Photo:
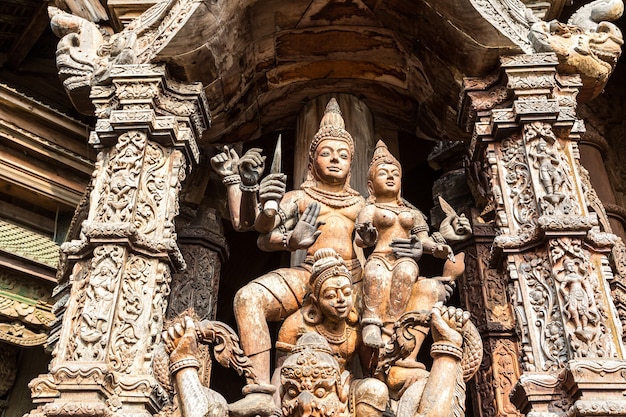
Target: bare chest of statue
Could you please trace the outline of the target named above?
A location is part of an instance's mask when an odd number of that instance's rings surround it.
[[[341,256],[346,260],[353,259],[355,256],[352,244],[356,218],[363,205],[362,203],[354,204],[350,206],[338,208],[329,206],[321,202],[317,201],[321,206],[318,221],[324,223],[319,226],[321,233],[315,243],[311,246],[307,252],[312,254],[317,250],[323,248],[333,248]],[[314,201],[309,198],[305,198],[301,205],[305,207]]]

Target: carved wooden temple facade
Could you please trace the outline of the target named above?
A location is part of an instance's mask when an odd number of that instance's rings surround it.
[[[202,1],[58,0],[50,3],[12,0],[0,5],[0,153],[0,413],[35,417],[142,416],[366,415],[581,416],[626,416],[626,170],[623,160],[626,109],[621,24],[623,1],[411,0]],[[386,229],[382,217],[398,218],[421,211],[428,215],[405,227],[406,253],[389,243],[387,262],[392,289],[400,259],[415,264],[412,281],[401,288],[404,303],[421,307],[386,319],[363,318],[369,287],[383,272],[370,273]],[[324,310],[324,289],[330,282],[344,304]],[[377,187],[374,175],[382,166],[398,174]],[[383,333],[380,347],[360,333],[366,326]],[[288,339],[292,314],[303,316],[296,329],[301,341]],[[401,176],[403,198],[383,199],[385,190],[398,186]],[[396,365],[412,369],[409,377],[394,383]],[[340,360],[361,355],[360,369],[354,370]],[[308,373],[328,376],[323,389],[310,380]],[[383,210],[368,223],[360,214],[369,208]],[[354,269],[363,268],[363,301]],[[323,160],[335,154],[335,165],[324,172]],[[330,324],[343,326],[342,340],[330,331]],[[291,257],[268,253],[277,249],[292,253]],[[348,293],[339,283],[348,278]]]

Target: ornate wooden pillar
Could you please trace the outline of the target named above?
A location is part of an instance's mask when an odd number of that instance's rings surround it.
[[[177,228],[178,232],[178,243],[187,265],[185,270],[172,275],[171,290],[166,313],[166,320],[170,322],[181,316],[188,315],[198,320],[215,320],[217,308],[220,275],[222,263],[228,258],[228,245],[224,236],[221,218],[215,214],[215,210],[205,206],[207,202],[203,201],[197,210],[196,216],[192,221]],[[210,386],[212,359],[209,345],[201,344],[199,348],[201,355],[200,378],[206,386]]]
[[[538,416],[626,415],[626,401],[621,394],[626,387],[623,375],[626,371],[621,327],[608,285],[614,278],[615,265],[611,263],[610,253],[617,240],[615,235],[603,229],[591,200],[595,194],[581,165],[578,144],[585,125],[576,116],[576,95],[582,85],[578,76],[557,73],[557,55],[546,53],[501,58],[502,74],[488,79],[466,81],[465,97],[473,135],[470,151],[474,175],[474,188],[483,209],[475,218],[475,224],[492,225],[495,235],[489,245],[489,231],[477,237],[472,278],[467,278],[467,295],[479,301],[469,301],[482,322],[487,352],[477,384],[492,388],[491,394],[481,394],[481,415],[510,415],[518,413],[507,406],[509,397],[522,413]]]
[[[201,84],[182,84],[170,79],[163,66],[146,64],[142,65],[114,65],[109,68],[108,77],[90,90],[98,119],[95,130],[91,133],[90,142],[99,152],[89,198],[85,203],[87,218],[82,224],[80,239],[65,243],[62,248],[68,279],[62,280],[57,290],[56,314],[61,317],[62,326],[56,328],[51,340],[57,340],[49,373],[31,381],[32,398],[41,405],[30,414],[36,416],[147,416],[156,413],[168,399],[158,382],[152,367],[155,348],[160,338],[172,273],[183,269],[185,262],[176,242],[174,219],[178,212],[178,196],[185,174],[200,155],[195,141],[209,125],[208,108]]]

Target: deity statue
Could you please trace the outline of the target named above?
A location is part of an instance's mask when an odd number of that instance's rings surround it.
[[[344,123],[336,99],[331,99],[310,148],[308,177],[301,189],[290,191],[280,197],[279,210],[272,216],[262,211],[256,218],[255,227],[261,234],[258,240],[259,247],[266,251],[306,249],[307,257],[303,264],[295,267],[278,269],[252,281],[239,290],[235,297],[234,306],[235,317],[240,331],[243,350],[252,362],[257,373],[259,384],[243,387],[247,397],[231,406],[231,412],[237,415],[248,415],[263,400],[267,405],[272,404],[273,387],[270,383],[270,349],[272,345],[267,321],[283,321],[301,307],[307,290],[315,252],[321,248],[332,248],[345,260],[352,275],[352,284],[357,286],[361,279],[361,266],[352,245],[352,238],[356,216],[364,204],[364,199],[349,186],[350,169],[354,151],[353,139],[344,127]],[[275,176],[261,183],[259,197],[262,203],[270,197],[275,198],[276,188],[273,184],[281,179]]]
[[[359,381],[350,383],[347,371],[343,370],[327,340],[317,332],[308,332],[300,337],[280,368],[280,373],[282,416],[287,417],[299,417],[336,415],[342,417],[359,416],[359,406],[368,398],[367,394],[358,395]],[[456,415],[463,415],[465,383],[477,369],[481,359],[479,355],[475,356],[469,371],[462,363],[466,356],[466,338],[467,328],[471,326],[468,313],[453,307],[445,307],[439,302],[433,307],[430,318],[434,343],[431,349],[433,365],[430,373],[424,370],[412,382],[399,401],[394,403],[392,408],[398,417],[429,416],[434,417]],[[475,343],[473,347],[474,352],[482,353],[482,345]],[[470,333],[478,334],[474,329]]]
[[[323,248],[315,252],[310,281],[311,293],[307,304],[298,311],[287,318],[281,327],[276,345],[278,358],[275,375],[280,376],[284,384],[285,378],[281,369],[286,359],[292,352],[300,338],[306,334],[317,333],[325,340],[331,353],[337,362],[338,368],[342,376],[341,382],[350,386],[350,397],[353,403],[350,408],[357,417],[381,417],[386,408],[388,400],[388,390],[383,382],[375,378],[352,379],[348,370],[356,356],[361,360],[363,368],[367,369],[372,352],[363,346],[360,335],[357,313],[352,295],[352,277],[344,261],[333,249]],[[283,396],[289,395],[289,388],[283,390]]]
[[[562,278],[556,277],[559,284],[560,293],[564,298],[567,318],[573,322],[575,329],[575,333],[582,341],[588,341],[593,338],[594,331],[588,328],[589,323],[595,324],[599,318],[599,314],[596,308],[595,300],[592,288],[588,280],[580,273],[578,264],[573,259],[566,259],[563,264],[565,274]]]
[[[390,327],[406,309],[411,289],[418,279],[419,269],[415,257],[406,257],[396,245],[397,239],[407,239],[416,243],[415,247],[438,258],[454,260],[454,255],[450,246],[443,241],[435,241],[428,233],[429,229],[424,214],[401,198],[401,183],[402,169],[400,163],[389,151],[383,141],[378,141],[369,169],[368,178],[369,197],[365,207],[358,215],[356,228],[357,232],[356,243],[362,247],[376,246],[364,266],[363,283],[363,305],[362,318],[364,343],[369,346],[378,348],[384,346],[381,330],[384,326]],[[433,301],[425,307],[429,310],[442,297],[435,292]]]

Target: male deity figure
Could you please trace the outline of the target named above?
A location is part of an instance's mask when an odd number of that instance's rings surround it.
[[[386,408],[389,398],[387,386],[380,380],[373,378],[352,379],[348,370],[355,359],[360,359],[363,367],[367,368],[372,352],[364,346],[361,339],[357,313],[352,295],[352,277],[345,263],[332,248],[322,248],[315,252],[310,281],[309,303],[287,318],[281,327],[276,345],[278,358],[275,376],[280,377],[285,383],[285,376],[281,370],[286,358],[291,354],[299,339],[305,334],[318,333],[328,345],[329,351],[335,358],[341,377],[341,383],[349,385],[351,407],[356,417],[381,417]],[[283,402],[289,395],[289,386],[282,390]],[[274,377],[274,383],[278,383]]]
[[[579,266],[573,259],[566,259],[563,263],[563,269],[564,275],[556,278],[559,283],[559,290],[564,299],[567,317],[573,322],[575,329],[575,333],[581,340],[586,341],[590,340],[594,332],[588,328],[589,323],[595,324],[599,318],[599,314],[596,308],[595,299],[592,286],[587,278],[580,273]]]
[[[565,181],[565,179],[558,156],[553,150],[549,148],[547,143],[542,137],[537,143],[536,148],[529,153],[535,160],[535,165],[539,170],[539,179],[546,192],[545,198],[554,204],[560,202],[564,197],[561,189]]]
[[[365,203],[363,197],[349,186],[351,164],[354,153],[354,143],[351,135],[347,132],[336,99],[330,99],[318,130],[310,146],[308,176],[300,189],[287,192],[280,201],[278,213],[269,217],[263,212],[257,216],[255,226],[261,234],[258,240],[259,247],[266,251],[306,249],[307,257],[303,264],[295,267],[278,269],[255,279],[239,290],[234,299],[234,310],[243,349],[255,368],[259,384],[247,385],[244,389],[245,399],[231,405],[231,412],[238,415],[268,411],[273,407],[273,387],[270,383],[270,349],[272,345],[267,321],[282,321],[300,308],[307,290],[315,252],[321,248],[332,248],[345,260],[352,276],[352,284],[357,286],[361,279],[361,267],[352,244],[356,216]],[[268,190],[262,182],[259,196],[262,203],[267,199]],[[270,195],[276,189],[270,188]]]

